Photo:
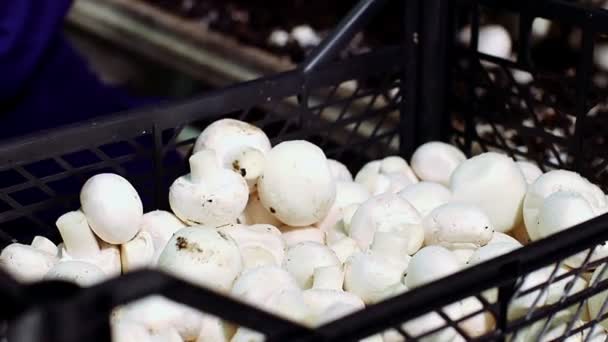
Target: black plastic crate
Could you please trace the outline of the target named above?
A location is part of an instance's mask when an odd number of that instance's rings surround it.
[[[173,179],[187,171],[186,157],[194,139],[179,137],[186,124],[205,125],[224,116],[249,121],[264,129],[274,143],[290,139],[308,139],[323,148],[328,156],[345,162],[353,172],[371,159],[397,153],[408,158],[418,144],[435,139],[454,142],[469,154],[497,148],[517,158],[525,157],[538,161],[543,168],[559,167],[577,170],[607,189],[605,150],[593,137],[602,134],[589,128],[602,128],[602,112],[589,114],[608,92],[593,82],[593,51],[595,42],[608,32],[608,12],[563,1],[471,1],[409,0],[404,3],[403,37],[397,44],[343,60],[333,58],[387,1],[362,0],[324,43],[297,69],[213,92],[188,102],[94,120],[0,144],[0,237],[5,245],[16,240],[28,243],[37,233],[58,240],[53,224],[60,213],[78,208],[78,191],[88,176],[107,170],[126,176],[140,192],[146,210],[167,208],[167,190]],[[155,271],[137,271],[84,290],[64,282],[44,282],[25,287],[3,274],[0,283],[1,310],[11,341],[73,341],[110,339],[109,314],[113,307],[156,293],[266,335],[266,341],[354,341],[389,330],[409,341],[429,341],[432,334],[445,333],[455,341],[508,341],[535,323],[541,333],[550,331],[558,318],[562,324],[557,340],[576,334],[606,318],[607,305],[583,327],[575,321],[583,313],[588,297],[608,289],[608,281],[597,281],[582,291],[574,292],[574,282],[596,267],[607,267],[608,260],[591,260],[593,249],[608,238],[608,219],[605,215],[528,246],[378,304],[313,330],[294,324],[208,290],[202,289]],[[485,10],[514,14],[520,29],[516,60],[504,60],[478,53],[475,48],[464,48],[455,43],[456,30],[465,22],[472,24],[473,44]],[[582,35],[582,46],[572,54],[573,73],[538,65],[529,36],[533,18],[545,18],[578,29]],[[572,133],[561,136],[545,131],[546,124],[535,117],[535,105],[553,109],[556,118],[576,117]],[[494,328],[482,336],[469,336],[462,328],[462,323],[483,314],[495,322]],[[477,302],[478,308],[467,315],[452,316],[449,305],[466,298]],[[581,267],[559,272],[564,259],[581,251],[587,255]],[[411,325],[401,325],[414,319],[428,319],[430,314],[436,323],[430,330],[414,332]],[[527,70],[534,78],[532,85],[521,86],[512,79],[512,70]],[[545,266],[549,281],[531,284],[525,280]],[[523,298],[532,304],[529,310],[513,317],[511,308]],[[558,288],[558,300],[540,307],[541,297]],[[490,301],[481,293],[495,288],[497,301]],[[555,315],[566,307],[573,311],[566,319]],[[566,154],[552,163],[547,153]],[[490,126],[490,133],[480,134],[480,124]],[[525,118],[534,120],[531,128],[525,124]],[[523,340],[541,340],[537,335]],[[544,96],[536,97],[539,88]]]

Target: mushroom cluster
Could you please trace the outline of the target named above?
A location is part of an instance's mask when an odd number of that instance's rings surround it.
[[[210,125],[199,136],[189,159],[190,173],[175,179],[168,192],[172,212],[159,210],[143,213],[142,203],[134,187],[126,179],[114,174],[99,174],[87,180],[80,193],[81,208],[58,217],[56,224],[63,241],[59,246],[39,235],[28,245],[15,243],[5,248],[0,255],[0,265],[22,282],[33,282],[45,279],[61,279],[88,287],[110,277],[142,268],[156,268],[194,284],[233,297],[309,327],[315,327],[521,247],[526,241],[543,238],[608,211],[608,202],[603,192],[578,174],[561,170],[544,173],[533,164],[490,152],[468,158],[455,147],[442,142],[429,142],[416,149],[410,163],[396,155],[369,162],[354,175],[341,162],[328,158],[320,148],[305,140],[287,141],[272,146],[263,131],[247,123],[226,118]],[[262,334],[231,324],[157,295],[116,308],[111,318],[115,341],[264,341]],[[453,319],[468,317],[457,328],[436,329],[445,323],[436,311],[404,323],[401,328],[413,336],[430,332],[424,341],[457,341],[463,331],[470,336],[482,336],[496,325],[477,297],[469,297],[442,308]],[[587,280],[566,278],[552,283],[546,292],[534,291],[513,301],[508,315],[520,318],[531,305],[547,305],[558,302],[566,286],[573,293],[585,289]],[[555,273],[552,266],[533,272],[523,280],[522,290],[531,288],[582,264],[585,254],[571,256]],[[366,341],[403,341],[395,331],[387,331]],[[594,260],[608,255],[608,247],[598,246],[590,257]],[[590,302],[590,313],[599,311],[603,294]],[[482,294],[489,302],[497,301],[497,290],[489,289]],[[532,326],[526,336],[537,333]]]

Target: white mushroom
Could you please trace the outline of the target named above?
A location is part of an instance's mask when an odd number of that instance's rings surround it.
[[[395,233],[376,232],[374,236],[374,241],[370,250],[364,253],[360,252],[354,254],[345,262],[345,289],[357,295],[367,304],[373,304],[378,302],[385,298],[388,290],[393,288],[397,284],[401,283],[406,272],[410,261],[410,257],[407,253],[409,241],[402,236]]]
[[[495,321],[494,317],[483,305],[476,297],[468,297],[461,301],[460,301],[462,313],[463,316],[467,316],[479,312],[479,313],[461,322],[459,326],[466,332],[469,337],[479,337],[491,331],[495,326]]]
[[[235,333],[237,329],[231,329],[228,325],[223,323],[222,320],[214,316],[204,315],[199,335],[195,341],[196,342],[228,342]]]
[[[231,338],[230,342],[261,342],[265,341],[265,338],[263,334],[244,327],[239,327],[237,330],[235,335]]]
[[[495,231],[492,235],[492,237],[488,243],[488,244],[499,243],[510,243],[521,246],[521,243],[516,239],[511,236],[504,233],[498,232]]]
[[[512,159],[505,155],[493,152],[487,152],[467,160],[460,164],[452,174],[450,186],[452,191],[454,201],[460,201],[477,205],[487,214],[495,231],[506,232],[511,230],[522,222],[522,203],[526,192],[527,184],[521,171]]]
[[[205,128],[196,141],[194,146],[193,153],[194,154],[204,149],[211,149],[215,151],[218,162],[217,164],[224,168],[233,170],[239,174],[246,180],[251,193],[255,191],[255,185],[263,169],[265,156],[271,150],[271,145],[269,139],[263,131],[257,127],[245,122],[233,119],[222,119],[214,122]]]
[[[294,276],[300,288],[307,289],[311,287],[313,283],[313,276],[315,268],[326,266],[340,266],[341,262],[329,247],[313,242],[303,242],[289,248],[286,253],[283,267]]]
[[[150,334],[147,328],[143,325],[139,323],[128,320],[121,319],[112,323],[111,328],[111,334],[113,342],[130,342],[135,341],[148,342],[152,342]]]
[[[489,219],[483,211],[474,205],[456,202],[452,202],[440,206],[434,209],[423,221],[423,225],[425,232],[425,245],[439,245],[448,248],[459,255],[464,253],[464,260],[460,260],[465,264],[468,260],[467,255],[470,256],[476,249],[485,245],[489,242],[493,235],[493,229]]]
[[[414,207],[405,200],[394,194],[382,194],[371,198],[362,204],[355,213],[350,224],[349,233],[350,237],[356,240],[362,250],[367,250],[371,244],[376,231],[398,233],[410,241],[407,250],[410,255],[415,253],[422,245],[424,238],[424,231],[421,224],[421,220],[420,216]]]
[[[57,256],[38,249],[31,246],[17,243],[13,243],[4,248],[0,254],[0,267],[19,281],[24,282],[34,282],[42,280],[45,275],[58,261]]]
[[[424,217],[434,209],[448,202],[451,197],[451,191],[444,186],[438,183],[423,181],[408,186],[398,193],[399,196],[407,201],[419,212],[422,217]]]
[[[459,164],[466,160],[464,153],[454,146],[449,144],[437,141],[433,141],[424,144],[418,147],[412,156],[411,161],[412,168],[418,177],[424,181],[435,182],[445,186],[449,186],[451,174]]]
[[[316,227],[308,226],[310,227],[293,227],[282,225],[280,229],[282,233],[282,237],[286,247],[290,247],[302,242],[308,242],[306,241],[315,242],[321,244],[325,244],[325,233],[320,229]]]
[[[320,148],[306,141],[299,140],[283,142],[277,145],[267,154],[266,165],[258,183],[258,192],[262,203],[267,210],[285,224],[292,226],[307,226],[321,221],[328,213],[335,199],[336,193],[335,181],[331,173],[324,153]]]
[[[133,239],[121,245],[121,249],[120,254],[121,258],[122,272],[124,273],[153,265],[154,261],[154,244],[150,233],[141,230]]]
[[[600,312],[604,303],[604,302],[608,300],[608,290],[605,290],[589,298],[587,304],[589,312],[589,316],[592,318],[599,318],[600,313],[604,314],[608,311],[605,307],[604,310]],[[608,270],[606,270],[608,264],[604,264],[598,267],[597,267],[593,274],[591,281],[589,283],[590,286],[597,286],[598,283],[605,282],[608,277]],[[608,329],[608,319],[603,319],[600,323],[604,328]]]
[[[81,210],[84,213],[91,228],[100,239],[112,244],[120,244],[130,240],[136,235],[140,228],[143,214],[143,205],[139,196],[135,188],[124,178],[115,174],[104,173],[93,176],[83,186],[80,193]]]
[[[258,192],[250,194],[248,202],[244,212],[244,219],[243,224],[269,224],[278,227],[282,225],[281,221],[280,221],[269,212],[262,204]]]
[[[217,162],[214,150],[203,149],[189,158],[191,173],[176,179],[171,186],[169,192],[169,201],[171,208],[178,218],[190,225],[202,224],[217,225],[235,222],[237,218],[244,210],[248,201],[249,193],[245,180],[236,173],[220,167]]]
[[[406,276],[404,282],[407,287],[411,289],[416,287],[421,286],[452,274],[458,272],[462,267],[456,256],[449,250],[440,246],[428,246],[419,250],[410,260]]]
[[[588,220],[595,216],[593,209],[588,201],[582,196],[574,192],[558,191],[545,198],[540,208],[537,221],[537,230],[539,238],[544,238]]]
[[[346,166],[342,163],[336,160],[332,159],[327,159],[329,165],[330,171],[336,181],[348,182],[352,182],[353,181],[353,177],[351,173]]]
[[[372,195],[376,195],[388,192],[395,193],[400,191],[406,186],[410,184],[417,183],[418,179],[408,164],[403,158],[396,156],[390,156],[380,160],[372,161],[364,165],[355,176],[355,182],[359,183],[365,186]]]
[[[37,249],[48,253],[54,255],[58,255],[59,250],[58,249],[56,245],[50,240],[43,236],[35,236],[32,241],[31,246]]]
[[[562,191],[574,192],[583,197],[590,205],[594,213],[598,215],[604,212],[607,208],[607,201],[605,195],[597,186],[592,184],[587,180],[574,172],[563,170],[554,170],[546,173],[539,177],[528,189],[523,205],[523,215],[526,227],[529,235],[532,240],[536,240],[540,238],[539,227],[539,215],[545,199],[555,192]]]
[[[212,226],[196,226],[181,229],[174,234],[159,258],[158,267],[162,270],[198,285],[209,287],[216,290],[225,291],[230,289],[234,281],[242,269],[242,261],[238,246],[231,237]]]
[[[100,268],[93,264],[87,262],[72,260],[65,260],[67,261],[62,261],[53,266],[47,273],[44,278],[47,279],[62,280],[72,282],[82,287],[88,287],[100,282],[105,278],[105,273]]]
[[[280,232],[276,227],[269,225],[254,225],[248,226],[236,224],[230,224],[219,228],[220,231],[228,235],[235,241],[241,252],[243,261],[246,265],[248,262],[247,258],[242,254],[253,253],[258,254],[260,249],[267,251],[272,257],[275,265],[282,265],[285,253],[285,246]]]
[[[516,163],[522,172],[526,180],[527,184],[531,184],[543,174],[542,170],[534,163],[533,163],[529,161],[516,161]]]
[[[169,212],[161,210],[156,210],[144,214],[142,219],[141,230],[149,233],[152,239],[154,246],[154,250],[153,263],[155,264],[167,243],[175,232],[180,229],[186,227],[186,224],[179,220],[176,216]]]
[[[162,296],[154,295],[133,302],[126,305],[121,309],[120,320],[128,320],[145,326],[150,332],[157,333],[165,331],[169,329],[175,329],[184,340],[189,341],[195,340],[199,336],[205,315],[199,311],[179,303],[170,300]]]

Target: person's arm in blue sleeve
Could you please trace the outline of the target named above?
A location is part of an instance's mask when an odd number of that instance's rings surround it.
[[[5,100],[16,96],[33,76],[43,60],[44,54],[57,38],[57,34],[61,32],[65,16],[73,0],[1,0],[0,5],[0,76],[0,100]]]
[[[72,0],[0,0],[0,139],[76,122],[100,115],[122,111],[159,101],[157,99],[131,97],[122,89],[108,86],[102,83],[86,62],[69,44],[63,36],[63,24]]]

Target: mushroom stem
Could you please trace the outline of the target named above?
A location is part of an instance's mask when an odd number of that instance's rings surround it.
[[[403,236],[393,232],[379,232],[379,231],[374,234],[374,238],[371,247],[370,247],[373,252],[379,255],[383,256],[387,258],[392,258],[399,257],[407,254],[409,242],[408,239]]]
[[[100,251],[99,245],[94,233],[90,228],[84,213],[80,210],[65,213],[56,221],[56,225],[62,237],[65,248],[70,255],[75,258],[92,258],[98,255]]]
[[[313,283],[312,288],[317,289],[321,289],[342,290],[343,286],[344,278],[344,273],[341,266],[333,265],[335,266],[330,266],[318,267],[314,269],[313,278]]]
[[[190,178],[193,183],[201,183],[205,179],[212,179],[216,177],[221,170],[220,166],[218,164],[216,155],[215,151],[208,149],[204,149],[192,155],[189,159],[190,171]]]

